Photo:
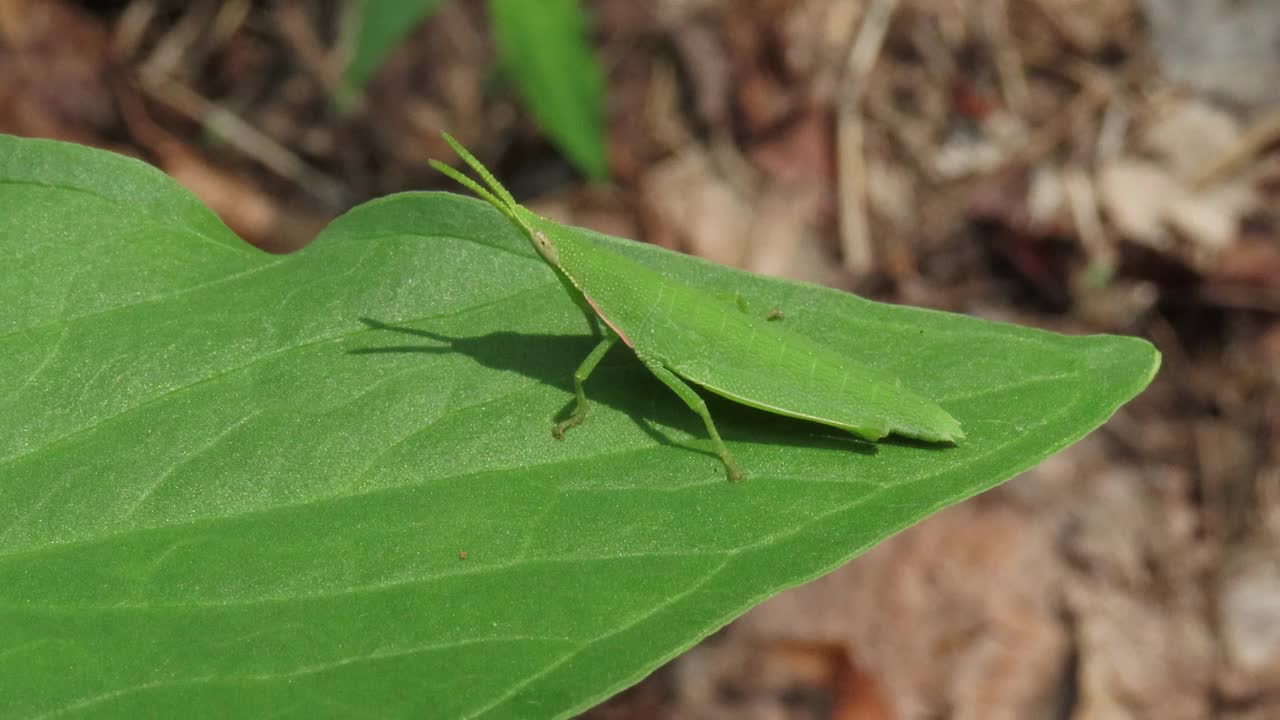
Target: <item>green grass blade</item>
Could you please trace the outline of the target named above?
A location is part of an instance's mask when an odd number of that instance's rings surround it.
[[[576,166],[592,179],[604,179],[607,175],[604,129],[604,97],[602,72],[586,37],[586,21],[578,0],[489,0],[488,5],[494,35],[505,70],[513,80],[538,123]]]
[[[351,59],[343,78],[343,90],[346,95],[358,94],[377,71],[383,61],[416,26],[422,22],[442,4],[442,0],[357,0],[356,19],[358,29]]]

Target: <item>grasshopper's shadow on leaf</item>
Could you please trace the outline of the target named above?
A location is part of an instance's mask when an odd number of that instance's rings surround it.
[[[518,373],[573,395],[573,372],[597,341],[586,335],[535,335],[511,332],[496,332],[470,337],[454,337],[431,331],[387,323],[369,318],[359,318],[366,327],[431,340],[431,345],[392,345],[349,349],[350,355],[370,355],[396,353],[462,354],[489,368]],[[659,426],[677,428],[695,437],[705,436],[705,429],[696,415],[624,350],[614,349],[586,383],[587,395],[591,403],[610,407],[631,416],[642,430],[659,444],[715,455],[699,444],[691,445],[671,439]],[[835,428],[760,411],[700,390],[725,438],[739,442],[819,448],[875,454],[876,446]],[[556,421],[567,418],[575,403],[572,399],[554,416]],[[608,382],[617,370],[627,373],[627,382]],[[634,363],[634,372],[626,372],[627,363]]]

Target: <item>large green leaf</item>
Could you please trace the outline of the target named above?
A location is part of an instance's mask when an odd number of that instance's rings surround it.
[[[603,83],[602,72],[587,41],[585,20],[579,0],[489,0],[488,5],[493,31],[504,68],[514,81],[539,124],[577,167],[594,180],[607,176],[605,152]]]
[[[67,715],[194,717],[551,717],[581,710],[632,682],[772,593],[815,577],[938,509],[988,489],[1087,434],[1150,381],[1159,357],[1145,341],[1115,337],[1070,337],[948,314],[877,304],[824,288],[757,277],[645,246],[600,238],[666,273],[723,293],[740,292],[759,309],[782,308],[789,327],[891,372],[962,420],[969,440],[946,450],[907,442],[860,443],[847,435],[709,399],[717,423],[750,477],[731,484],[707,447],[700,422],[624,350],[614,351],[590,381],[594,414],[562,443],[551,439],[552,418],[569,407],[572,370],[592,345],[586,321],[547,269],[498,213],[477,201],[446,194],[406,194],[368,203],[338,220],[308,249],[283,258],[251,250],[175,184],[135,161],[75,146],[0,137],[0,713],[16,717]]]

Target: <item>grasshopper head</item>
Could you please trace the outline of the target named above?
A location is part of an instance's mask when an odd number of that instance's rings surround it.
[[[528,233],[536,251],[550,264],[558,267],[560,263],[557,247],[542,230],[535,229]]]
[[[557,247],[544,231],[536,227],[539,217],[519,205],[512,196],[480,162],[448,133],[442,133],[444,139],[472,170],[476,172],[488,187],[484,186],[447,165],[435,160],[430,161],[431,166],[472,191],[505,215],[525,232],[538,254],[551,265],[559,267],[560,263]]]

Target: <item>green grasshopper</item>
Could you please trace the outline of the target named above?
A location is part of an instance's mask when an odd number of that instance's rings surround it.
[[[779,326],[780,311],[765,318],[755,318],[730,301],[665,276],[629,258],[599,247],[580,229],[555,223],[522,207],[473,155],[446,133],[444,139],[488,187],[483,186],[444,163],[431,159],[430,165],[484,199],[521,229],[576,303],[589,315],[603,321],[602,338],[574,373],[576,404],[572,414],[552,430],[556,439],[584,420],[590,407],[583,385],[608,350],[621,340],[657,379],[664,383],[701,418],[731,481],[743,475],[720,435],[703,399],[686,381],[743,405],[840,428],[873,442],[891,434],[933,442],[954,442],[964,437],[960,423],[939,406],[908,391],[886,374],[854,363],[834,351]]]

